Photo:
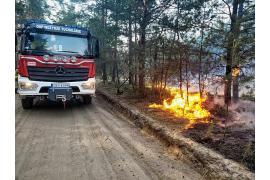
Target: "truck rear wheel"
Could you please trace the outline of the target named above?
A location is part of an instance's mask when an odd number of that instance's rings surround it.
[[[31,109],[33,105],[33,98],[24,98],[26,99],[21,99],[21,102],[23,109]]]
[[[92,104],[92,97],[88,95],[84,95],[86,96],[83,96],[83,103],[87,105]]]

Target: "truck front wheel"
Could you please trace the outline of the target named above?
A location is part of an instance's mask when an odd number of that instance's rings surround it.
[[[92,104],[92,97],[88,95],[84,95],[83,98],[83,103],[87,105]]]
[[[33,105],[33,98],[23,98],[25,99],[21,99],[21,102],[23,109],[31,109]]]

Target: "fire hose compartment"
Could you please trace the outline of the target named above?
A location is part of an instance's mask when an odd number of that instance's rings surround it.
[[[52,101],[56,101],[60,100],[64,101],[69,100],[72,98],[72,88],[70,87],[50,87],[48,91],[48,99]]]

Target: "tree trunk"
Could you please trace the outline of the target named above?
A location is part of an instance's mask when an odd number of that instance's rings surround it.
[[[129,84],[133,84],[133,71],[132,56],[132,23],[131,16],[130,14],[129,19],[128,35],[129,36],[128,39],[128,50],[129,48],[128,56],[129,72]]]
[[[233,100],[234,102],[238,102],[239,98],[239,77],[237,76],[235,77],[233,77]]]
[[[104,84],[106,83],[107,79],[107,71],[105,58],[103,55],[102,61],[103,59],[102,68],[102,79]],[[106,2],[108,2],[106,0],[102,2],[104,3],[104,4],[102,8],[102,20],[103,28],[106,28],[106,23],[107,11],[104,7],[106,6]],[[103,48],[105,47],[104,42],[104,38],[102,38],[101,45],[102,49]]]
[[[140,39],[139,43],[140,49],[139,56],[138,60],[139,59],[139,93],[142,95],[144,95],[145,87],[145,48],[146,34],[147,16],[148,12],[147,7],[147,3],[145,2],[143,7],[144,9],[144,14],[143,19],[140,25],[141,29],[140,34]]]
[[[233,11],[231,17],[231,25],[228,39],[227,50],[227,54],[226,59],[227,63],[226,68],[225,80],[224,99],[225,104],[229,105],[231,102],[231,94],[232,76],[232,63],[233,53],[234,37],[236,22],[238,6],[238,0],[234,0],[233,3]]]
[[[136,48],[133,50],[135,51],[134,54],[134,75],[133,73],[134,79],[134,83],[133,81],[134,86],[137,86],[138,84],[138,61],[137,57],[138,59],[137,53],[138,55],[138,50],[137,45],[138,45],[137,30],[137,18],[135,13],[134,29],[135,42]]]
[[[117,76],[117,45],[118,35],[116,32],[114,39],[114,46],[113,59],[113,63],[112,78],[112,82],[115,82],[115,80]],[[116,24],[115,25],[117,29],[118,26],[118,20],[116,20]]]
[[[233,100],[234,102],[238,102],[239,98],[239,73],[240,69],[239,64],[240,64],[239,60],[240,60],[239,54],[240,50],[240,43],[238,39],[239,39],[240,31],[240,27],[242,19],[243,13],[243,4],[245,0],[241,0],[239,3],[238,15],[236,25],[235,41],[236,47],[234,53],[234,69],[236,72],[233,77]]]
[[[202,64],[202,41],[200,45],[199,61],[199,70],[198,75],[199,73],[198,80],[199,90],[200,98],[202,98],[202,85],[201,78]],[[202,40],[203,38],[203,33],[202,35]]]
[[[138,61],[139,65],[139,90],[141,94],[144,94],[145,82],[145,78],[144,80],[145,74],[145,58],[144,60],[145,56],[145,30],[143,26],[141,31],[140,45],[139,62]]]
[[[183,88],[182,90],[183,86],[183,82],[182,69],[182,57],[181,48],[179,44],[180,42],[179,43],[180,37],[179,32],[177,32],[177,40],[178,44],[179,58],[179,88],[181,97],[183,98]]]
[[[156,88],[158,78],[157,65],[158,52],[158,48],[157,43],[158,43],[156,40],[155,44],[153,58],[153,65],[154,69],[153,76],[152,89]]]
[[[106,66],[106,62],[103,62],[102,67],[102,78],[104,85],[106,83],[107,79],[107,75]]]
[[[117,70],[117,61],[116,57],[117,59],[116,54],[116,49],[114,49],[113,52],[113,62],[112,77],[112,82],[116,82]]]
[[[162,63],[160,77],[161,75],[160,87],[159,91],[160,95],[160,98],[163,98],[161,97],[162,93],[161,95],[162,91],[163,82],[164,72],[165,58],[165,49],[164,45],[165,47],[164,42],[163,40],[162,45]]]
[[[186,98],[188,106],[189,104],[189,84],[188,69],[188,65],[189,61],[187,60],[189,60],[189,56],[187,54],[185,66],[186,80]]]
[[[202,98],[202,92],[203,94],[202,87],[201,77],[202,75],[201,76],[202,68],[202,59],[203,47],[204,31],[204,20],[201,27],[201,40],[200,44],[199,59],[199,73],[198,71],[199,75],[198,78],[200,98]]]
[[[116,73],[117,81],[117,85],[120,86],[120,82],[119,71],[117,61],[116,62]]]

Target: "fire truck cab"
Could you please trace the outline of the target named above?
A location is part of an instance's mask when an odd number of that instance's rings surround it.
[[[16,33],[16,40],[18,40],[18,46],[17,50],[18,56],[18,92],[21,98],[22,108],[27,109],[32,108],[34,98],[47,99],[51,101],[60,101],[65,102],[73,98],[80,99],[86,104],[90,104],[93,96],[95,93],[95,58],[99,58],[99,41],[85,28],[74,26],[61,25],[57,24],[52,24],[45,21],[35,20],[29,20],[21,24],[21,26]]]

